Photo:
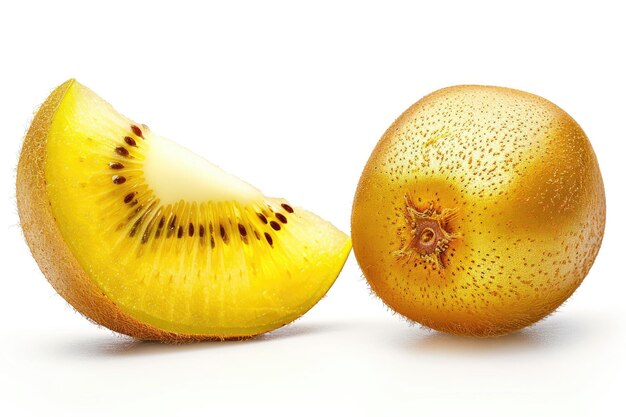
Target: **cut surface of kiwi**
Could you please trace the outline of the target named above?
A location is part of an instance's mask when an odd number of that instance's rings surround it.
[[[26,137],[18,166],[17,191],[18,209],[27,241],[42,270],[57,291],[82,313],[97,322],[119,332],[143,339],[173,340],[246,337],[272,330],[292,321],[306,312],[326,293],[337,277],[351,248],[349,237],[321,218],[282,199],[265,197],[258,189],[227,173],[200,157],[120,114],[89,89],[71,79],[56,89],[40,109]]]

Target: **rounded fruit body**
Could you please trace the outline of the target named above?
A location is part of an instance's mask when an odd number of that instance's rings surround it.
[[[598,163],[588,138],[578,124],[558,106],[538,96],[512,89],[483,86],[456,86],[437,91],[419,101],[402,114],[384,134],[367,162],[356,192],[352,215],[352,236],[355,255],[371,287],[390,308],[412,320],[434,329],[460,335],[493,336],[514,331],[538,321],[553,311],[573,293],[587,274],[600,248],[605,224],[605,195]]]

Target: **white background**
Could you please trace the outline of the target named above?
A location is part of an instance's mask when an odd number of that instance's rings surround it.
[[[227,6],[197,2],[54,2],[0,1],[0,170],[2,281],[0,303],[0,416],[244,415],[461,415],[465,416],[624,415],[626,325],[624,320],[626,208],[624,195],[626,67],[624,63],[625,15],[617,2],[424,2],[367,4],[363,2],[224,2]],[[285,328],[247,342],[209,343],[174,346],[137,342],[99,329],[77,314],[56,294],[39,271],[22,238],[15,207],[14,180],[20,142],[36,108],[56,85],[74,76],[127,115],[176,140],[274,196],[283,196],[316,212],[348,232],[352,198],[363,165],[381,134],[401,112],[422,96],[438,88],[461,83],[493,84],[522,89],[544,96],[563,107],[584,127],[597,153],[607,189],[608,213],[605,241],[591,273],[576,294],[553,315],[534,327],[500,339],[476,340],[448,336],[413,326],[388,312],[370,292],[352,255],[329,295],[299,321]]]

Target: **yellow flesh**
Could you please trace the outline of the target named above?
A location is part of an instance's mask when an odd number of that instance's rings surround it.
[[[145,153],[149,149],[149,158],[142,160],[142,169],[145,180],[155,192],[162,205],[175,204],[181,200],[188,201],[202,201],[225,202],[235,200],[243,204],[252,203],[263,199],[262,193],[257,189],[237,178],[223,171],[208,161],[174,142],[160,136],[152,134],[144,128],[143,136],[149,135],[150,141],[140,141]]]
[[[124,117],[84,86],[73,81],[59,106],[48,134],[45,167],[46,188],[53,212],[64,240],[90,279],[123,311],[139,321],[170,332],[228,337],[250,335],[272,330],[297,318],[308,310],[325,294],[336,278],[350,250],[350,239],[327,222],[301,208],[289,213],[286,201],[266,198],[253,187],[151,133],[147,128]],[[279,226],[279,231],[263,222],[258,213]],[[109,163],[121,163],[125,168],[112,170]],[[128,150],[129,156],[120,155],[116,147]],[[126,179],[122,184],[114,183],[115,175]],[[127,203],[123,200],[132,192],[138,193]],[[141,128],[141,136],[131,129],[132,124]],[[133,147],[124,141],[127,136],[137,145]],[[148,175],[144,175],[144,165],[148,166]]]

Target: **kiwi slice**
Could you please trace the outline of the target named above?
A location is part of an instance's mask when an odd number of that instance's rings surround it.
[[[26,239],[37,262],[55,289],[81,313],[110,329],[139,338],[171,341],[193,339],[246,337],[269,331],[291,322],[306,312],[326,293],[337,277],[351,248],[349,237],[319,217],[282,199],[265,197],[259,190],[174,143],[152,132],[147,126],[128,119],[87,88],[74,80],[69,80],[54,91],[39,110],[25,139],[18,166],[17,185],[18,210]]]

